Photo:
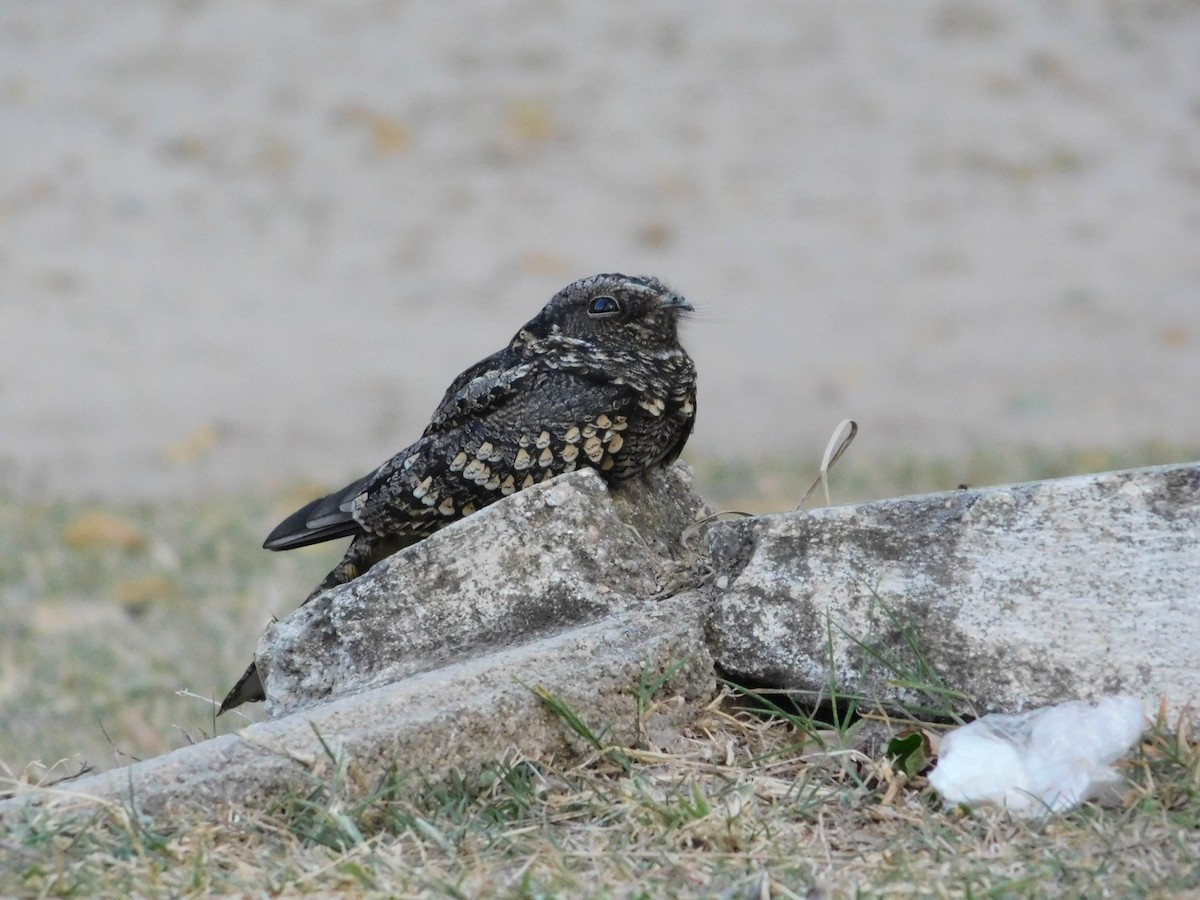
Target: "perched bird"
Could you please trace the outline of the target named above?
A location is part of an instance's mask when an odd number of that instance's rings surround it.
[[[298,510],[275,528],[263,543],[266,549],[285,550],[343,537],[353,538],[344,557],[305,601],[356,577],[387,556],[505,496],[579,467],[592,467],[613,484],[677,459],[692,430],[696,407],[696,374],[693,362],[678,342],[677,321],[693,307],[654,278],[602,273],[564,287],[505,347],[460,374],[452,383],[420,438],[367,476]],[[254,663],[221,703],[220,712],[266,697]]]

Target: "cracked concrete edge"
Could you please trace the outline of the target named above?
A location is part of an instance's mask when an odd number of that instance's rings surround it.
[[[470,772],[512,750],[537,760],[585,749],[564,723],[547,711],[532,689],[538,685],[561,699],[597,733],[607,725],[613,742],[634,741],[637,731],[635,690],[643,676],[660,677],[674,669],[657,696],[681,699],[657,706],[653,727],[681,726],[692,720],[715,691],[714,669],[704,641],[703,624],[708,595],[691,591],[658,603],[650,602],[557,635],[459,663],[249,727],[119,769],[46,788],[22,787],[14,797],[0,802],[0,821],[36,814],[42,808],[90,810],[115,805],[153,816],[203,808],[213,817],[230,806],[259,808],[287,789],[308,790],[328,778],[329,760],[321,742],[344,753],[347,761],[373,780],[392,766],[435,780],[454,770]]]

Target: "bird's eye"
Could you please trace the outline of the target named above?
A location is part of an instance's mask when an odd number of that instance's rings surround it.
[[[588,313],[591,316],[604,317],[616,314],[621,312],[621,307],[618,301],[614,297],[606,295],[601,295],[592,299],[589,306]]]

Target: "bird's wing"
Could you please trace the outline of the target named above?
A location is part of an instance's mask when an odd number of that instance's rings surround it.
[[[339,538],[363,533],[363,529],[354,519],[352,513],[354,500],[377,474],[373,472],[340,490],[311,502],[286,518],[266,538],[263,547],[270,550],[288,550]]]
[[[666,453],[659,464],[665,466],[669,465],[677,460],[681,454],[692,432],[694,425],[694,418],[689,418],[685,420],[677,440]]]
[[[438,407],[421,441],[399,453],[378,469],[340,490],[307,504],[280,523],[268,536],[263,547],[272,550],[288,550],[339,538],[363,534],[365,530],[354,517],[354,500],[365,491],[371,493],[397,478],[401,463],[419,447],[428,444],[430,435],[454,430],[467,422],[484,417],[515,395],[523,382],[536,371],[533,364],[508,365],[511,361],[511,352],[506,348],[481,361],[460,374],[450,386]]]
[[[485,418],[496,409],[504,405],[537,377],[541,367],[536,361],[519,361],[508,347],[474,365],[459,375],[450,386],[434,413],[424,434],[429,435],[448,432],[468,421]]]
[[[369,499],[357,509],[358,521],[372,534],[424,536],[450,522],[533,483],[588,464],[622,477],[622,460],[606,460],[624,441],[617,438],[630,403],[628,388],[542,370],[524,378],[520,390],[473,391],[469,381],[455,398],[456,411],[437,417],[419,441],[384,464],[364,490]],[[488,400],[475,403],[472,415],[465,414],[471,397],[482,398],[486,392]],[[449,404],[438,411],[447,413]]]

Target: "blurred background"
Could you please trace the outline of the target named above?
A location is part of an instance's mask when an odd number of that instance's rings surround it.
[[[700,308],[683,335],[700,371],[699,419],[687,456],[707,497],[760,510],[795,507],[838,420],[851,416],[861,425],[839,500],[1197,457],[1200,426],[1200,7],[1197,2],[690,2],[582,4],[544,0],[241,3],[59,0],[0,6],[0,529],[7,551],[0,565],[0,759],[14,767],[90,748],[92,765],[153,752],[213,727],[208,705],[165,688],[220,695],[243,668],[266,617],[289,613],[341,548],[272,555],[257,549],[263,533],[302,500],[363,474],[414,439],[455,374],[500,346],[566,282],[605,270],[658,275]]]

